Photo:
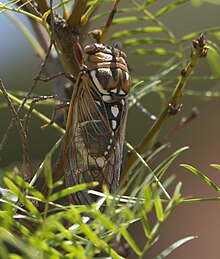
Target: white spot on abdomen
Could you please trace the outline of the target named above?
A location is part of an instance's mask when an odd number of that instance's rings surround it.
[[[116,120],[112,120],[111,122],[112,126],[112,129],[115,130],[117,126],[117,121]]]
[[[102,98],[104,102],[111,102],[112,100],[111,96],[108,94],[104,95],[103,94]]]
[[[114,117],[116,118],[118,116],[119,112],[118,106],[116,105],[117,106],[112,106],[111,109],[111,111]]]

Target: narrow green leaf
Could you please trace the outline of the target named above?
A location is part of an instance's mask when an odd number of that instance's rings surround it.
[[[193,239],[197,238],[197,236],[190,236],[179,240],[171,245],[167,248],[155,258],[158,259],[162,259],[166,257],[170,254],[176,249],[180,246],[189,241]]]
[[[172,199],[173,198],[176,199],[177,198],[178,199],[181,195],[182,182],[178,182],[178,183],[175,188],[173,195]]]
[[[161,16],[166,13],[170,11],[175,9],[181,5],[191,0],[178,0],[180,1],[176,1],[166,6],[165,6],[159,10],[156,14],[157,17]]]
[[[46,156],[44,160],[40,165],[38,169],[34,175],[30,183],[30,186],[33,186],[41,174],[43,170],[45,162],[46,159],[47,161],[47,156]],[[49,155],[49,153],[52,158],[52,155],[57,149],[62,142],[63,140],[64,134],[54,145],[48,153],[47,155]]]
[[[156,47],[152,49],[147,48],[149,49],[145,49],[139,48],[133,51],[132,53],[137,54],[143,55],[148,54],[164,55],[176,55],[176,53],[171,51],[166,50],[168,49]]]
[[[141,192],[142,194],[143,199],[144,197],[144,201],[145,209],[147,213],[151,211],[153,206],[152,197],[152,191],[149,185],[147,185],[143,187]]]
[[[5,229],[6,228],[0,227],[0,240],[4,240],[5,242],[9,244],[13,247],[14,247],[29,257],[24,256],[26,257],[23,258],[37,258],[32,256],[36,254],[37,254],[37,249],[33,247],[27,245],[27,243],[21,239],[17,237],[10,232]]]
[[[132,237],[127,230],[123,228],[124,229],[120,229],[120,231],[122,235],[128,243],[130,246],[134,251],[137,255],[141,255],[141,251],[134,239]]]
[[[198,38],[198,36],[202,33],[200,32],[193,32],[188,34],[187,34],[182,37],[179,41],[179,42],[190,41],[194,39]]]
[[[163,39],[147,37],[142,39],[136,38],[130,38],[123,41],[123,45],[126,46],[133,46],[143,44],[168,44],[166,43],[170,44],[172,42],[168,39]]]
[[[157,218],[160,222],[163,222],[164,218],[163,209],[162,202],[159,196],[157,195],[155,199],[155,202],[154,203],[156,212]]]
[[[220,192],[220,188],[211,181],[208,177],[203,174],[198,170],[192,166],[185,164],[183,164],[179,165],[187,169],[193,173],[201,178],[204,182],[210,186],[219,193]]]
[[[155,168],[154,173],[155,174],[159,177],[161,178],[167,171],[170,166],[177,157],[179,156],[190,147],[186,146],[184,147],[183,147],[175,151],[175,152],[168,156]]]
[[[115,231],[116,230],[116,226],[113,223],[115,222],[111,221],[111,220],[107,215],[103,214],[98,210],[95,209],[95,211],[93,211],[95,218],[97,221],[99,223],[106,228],[112,231]]]
[[[129,24],[134,22],[145,21],[150,20],[146,17],[130,16],[126,17],[116,18],[114,19],[112,24],[118,25],[123,24],[129,23]]]
[[[163,191],[163,192],[168,199],[170,199],[169,193],[165,190],[162,184],[157,177],[153,172],[149,166],[139,153],[137,153],[135,149],[134,149],[132,145],[131,145],[127,142],[125,140],[125,144],[130,151],[131,149],[131,151],[141,162],[146,169],[148,173],[153,177],[151,178],[154,178],[158,185]],[[142,183],[145,184],[145,181]]]
[[[145,7],[148,6],[157,1],[158,0],[146,0],[144,4]]]
[[[141,220],[143,228],[145,234],[148,239],[151,239],[152,237],[151,229],[149,220],[148,219],[146,212],[144,210],[140,210],[141,218]]]
[[[25,37],[29,42],[32,46],[37,55],[42,59],[44,58],[44,52],[41,46],[37,40],[34,37],[29,30],[25,25],[26,24],[22,23],[18,18],[17,20],[16,16],[12,14],[14,13],[9,12],[5,12],[6,15],[15,25]]]
[[[220,165],[218,164],[210,164],[210,166],[218,170],[220,170]]]
[[[40,17],[32,14],[32,13],[18,7],[19,8],[14,8],[11,6],[11,2],[13,1],[8,1],[7,3],[3,4],[0,2],[0,14],[5,11],[9,11],[22,14],[29,17],[42,24],[43,24],[43,22],[42,18],[38,18]],[[26,2],[27,5],[30,2]],[[18,2],[17,0],[16,2]]]
[[[16,254],[10,254],[10,259],[23,259],[23,257]],[[4,257],[3,256],[3,258],[4,258]]]
[[[126,30],[122,30],[119,32],[113,33],[110,39],[113,40],[115,40],[122,37],[132,36],[133,35],[142,33],[146,34],[147,33],[157,32],[161,32],[164,30],[161,27],[157,26],[150,26],[148,27],[139,27],[135,29]]]
[[[23,188],[27,193],[27,191],[35,197],[43,201],[45,199],[43,194],[39,191],[33,187],[28,183],[23,180],[24,179],[17,175],[11,175],[9,176],[12,181],[16,182],[16,184]]]
[[[52,171],[51,160],[52,154],[50,153],[49,152],[45,158],[44,163],[44,168],[45,180],[47,185],[49,189],[52,189],[53,187],[53,182]]]
[[[209,45],[209,55],[207,57],[210,64],[210,66],[212,70],[212,74],[215,76],[219,77],[220,75],[220,71],[219,67],[220,61],[220,55],[214,48]]]
[[[62,197],[67,196],[76,192],[85,190],[86,189],[95,187],[99,184],[96,182],[91,182],[93,183],[88,183],[80,184],[70,187],[63,189],[53,194],[49,197],[49,201],[51,202],[56,200]]]
[[[4,180],[4,181],[8,187],[18,198],[29,210],[32,214],[34,216],[38,218],[39,219],[41,218],[40,214],[36,207],[34,206],[30,200],[25,197],[25,196],[19,189],[10,179],[5,177]]]

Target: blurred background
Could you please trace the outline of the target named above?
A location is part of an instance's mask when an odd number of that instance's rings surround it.
[[[208,165],[212,163],[220,164],[220,118],[219,114],[220,104],[219,99],[207,99],[196,97],[184,96],[181,100],[183,107],[178,115],[170,119],[166,125],[165,130],[170,131],[184,115],[188,115],[194,106],[199,109],[199,116],[172,138],[170,153],[183,146],[190,147],[177,159],[169,170],[170,175],[175,174],[176,178],[170,189],[179,181],[183,182],[182,195],[186,197],[214,197],[218,194],[198,178],[179,166],[182,163],[190,164],[199,169],[220,186],[220,173]],[[151,252],[145,258],[154,258],[161,251],[177,240],[187,236],[196,235],[198,238],[183,245],[169,256],[170,259],[184,259],[188,258],[197,259],[218,259],[220,252],[219,242],[220,236],[220,204],[216,202],[201,203],[182,205],[177,208],[161,229],[159,242],[153,247]],[[5,15],[0,14],[0,77],[8,90],[28,91],[33,84],[33,80],[36,76],[39,70],[41,62],[35,55],[29,43]],[[220,27],[219,15],[220,9],[219,1],[207,1],[200,5],[195,5],[190,1],[161,18],[165,25],[171,29],[177,37],[196,31],[202,31],[207,28],[214,27]],[[34,167],[40,164],[41,160],[60,136],[53,128],[41,129],[42,121],[36,118],[32,118],[29,133],[29,143],[31,159]],[[152,124],[148,118],[134,107],[129,112],[127,135],[127,140],[133,145],[137,144],[143,135]],[[17,129],[14,127],[1,154],[0,169],[6,168],[10,169],[21,161],[21,144]],[[219,81],[198,81],[192,80],[188,82],[187,89],[200,90],[220,90]],[[135,74],[144,75],[151,75],[146,63],[153,57],[145,58],[141,61],[127,55]],[[6,107],[4,108],[2,95],[0,98],[0,140],[11,120],[11,116]],[[156,113],[158,109],[157,97],[147,96],[141,103],[151,111]],[[196,68],[195,75],[208,75],[212,74],[207,60],[203,60]],[[49,84],[42,84],[36,89],[35,94],[43,95],[51,94]],[[140,244],[144,245],[144,234],[138,231],[138,225],[133,225],[134,236],[140,240]],[[50,117],[52,113],[52,107],[48,108],[40,104],[38,108]],[[151,11],[158,9],[158,5],[163,5],[164,1],[160,0],[151,7]],[[22,21],[26,22],[25,17],[19,16]],[[136,258],[132,254],[129,258]],[[190,55],[190,49],[186,54]],[[190,46],[190,41],[186,43]]]

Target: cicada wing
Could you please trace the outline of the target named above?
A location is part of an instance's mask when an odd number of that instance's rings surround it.
[[[65,154],[67,163],[66,166],[66,183],[68,187],[76,184],[97,181],[99,184],[96,190],[101,191],[104,184],[108,186],[110,192],[114,192],[119,181],[121,164],[122,162],[122,152],[124,140],[125,128],[127,113],[127,99],[124,99],[123,106],[117,102],[111,101],[110,103],[106,103],[99,92],[94,86],[88,74],[87,74],[82,77],[82,81],[72,109],[72,122],[69,129],[67,131]],[[90,203],[93,201],[89,195],[84,192],[79,192],[71,196],[72,201],[79,204]],[[112,115],[111,107],[118,106],[117,119]]]

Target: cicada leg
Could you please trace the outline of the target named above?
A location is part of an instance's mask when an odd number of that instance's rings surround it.
[[[46,128],[51,125],[55,122],[57,116],[57,112],[60,110],[66,109],[68,110],[70,103],[69,101],[63,101],[59,104],[55,105],[55,107],[54,107],[50,122],[41,126],[41,128]]]
[[[39,81],[46,82],[50,81],[59,77],[62,76],[70,80],[70,81],[74,83],[76,82],[76,78],[72,75],[68,73],[64,72],[61,72],[59,73],[47,78],[38,78],[38,77],[33,80],[35,80]]]

